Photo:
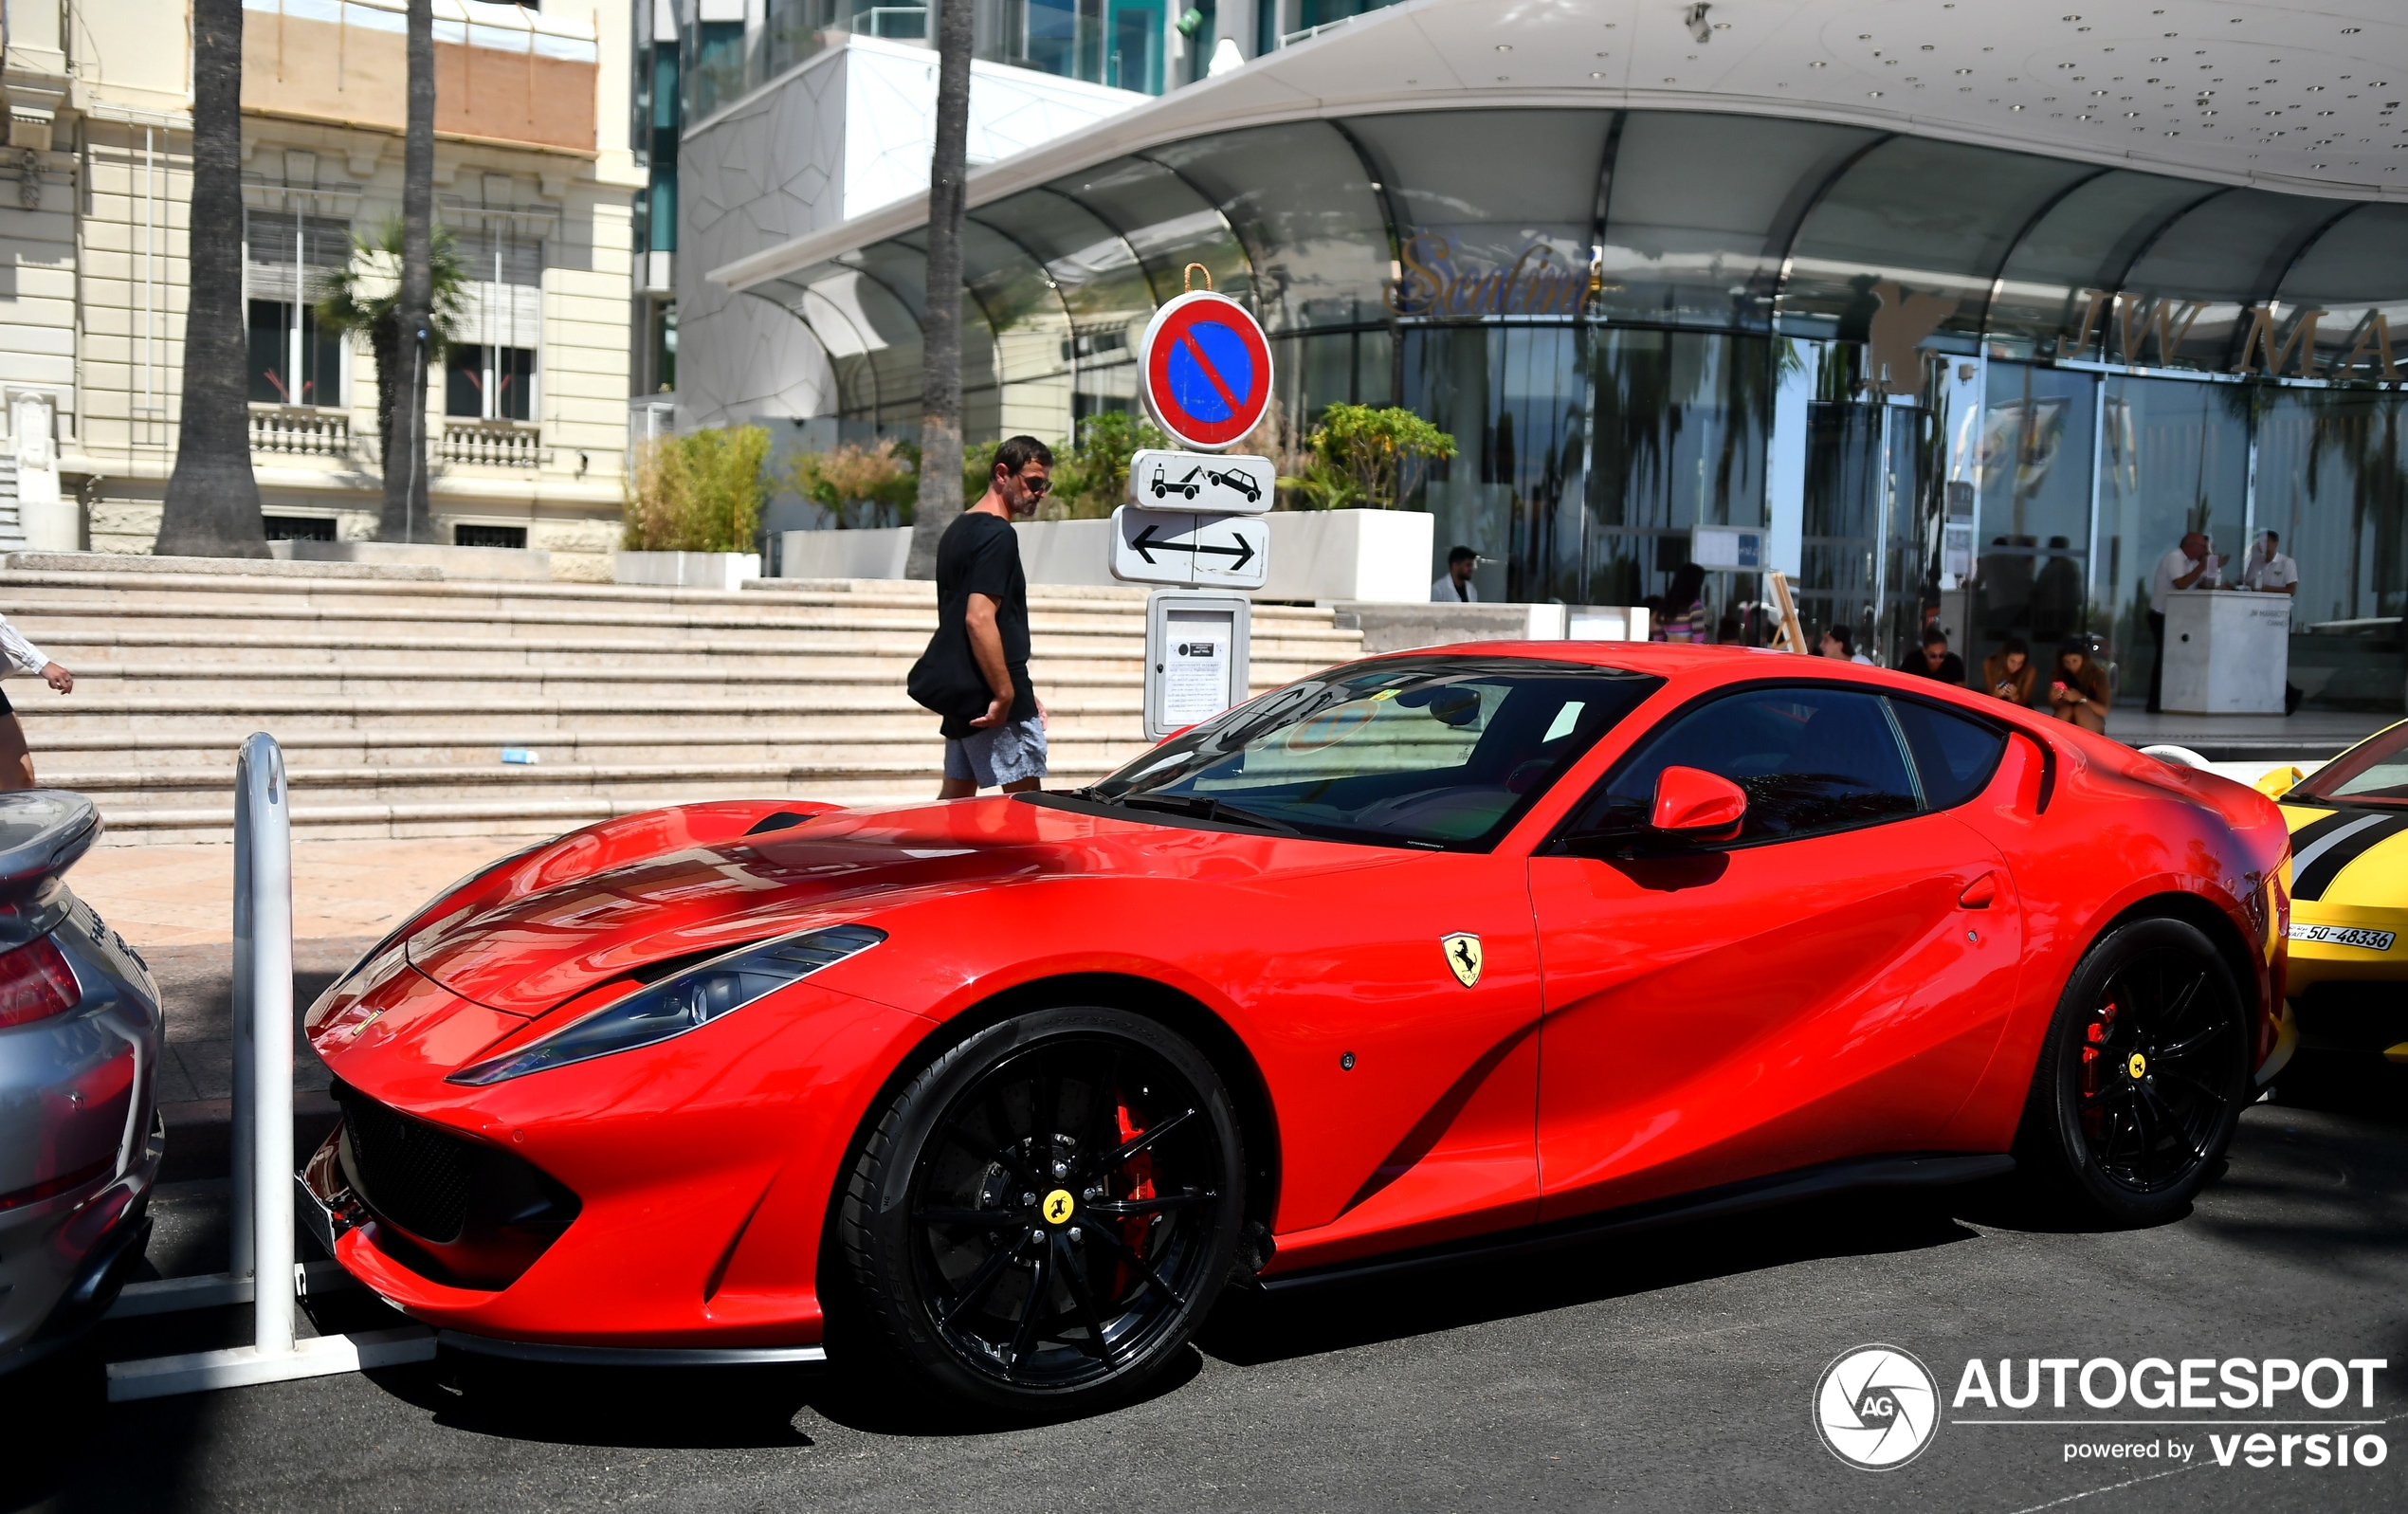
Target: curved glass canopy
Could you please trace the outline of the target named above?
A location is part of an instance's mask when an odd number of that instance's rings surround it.
[[[1301,360],[1348,362],[1348,392],[1375,398],[1394,333],[1427,326],[1530,321],[1785,334],[1864,341],[1879,320],[1927,345],[2016,357],[2084,358],[2230,374],[2266,333],[2254,310],[2272,304],[2285,335],[2319,311],[2285,371],[2394,376],[2387,322],[2408,313],[2408,262],[2396,255],[2408,208],[2229,187],[1861,128],[1737,115],[1654,111],[1453,109],[1307,120],[1214,133],[1130,155],[973,209],[965,248],[965,384],[974,416],[1060,435],[1079,415],[1128,403],[1134,343],[1147,317],[1202,264],[1217,288],[1247,302]],[[904,425],[917,420],[922,235],[914,232],[751,287],[805,320],[834,366],[845,414]]]

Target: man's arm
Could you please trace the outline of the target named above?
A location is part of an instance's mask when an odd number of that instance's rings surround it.
[[[2213,559],[2203,556],[2189,573],[2171,578],[2171,587],[2178,590],[2187,590],[2206,573]]]
[[[1000,601],[987,594],[973,593],[966,597],[965,625],[973,656],[992,693],[991,702],[986,712],[969,722],[974,727],[987,730],[1007,721],[1017,694],[1006,661],[997,621]]]

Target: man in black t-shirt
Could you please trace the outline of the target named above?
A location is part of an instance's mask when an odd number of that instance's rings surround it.
[[[1000,786],[1006,793],[1035,789],[1048,771],[1044,711],[1029,678],[1030,637],[1025,579],[1012,520],[1031,516],[1049,487],[1050,451],[1042,441],[1022,434],[1002,442],[995,455],[986,494],[947,528],[939,544],[936,565],[939,626],[923,661],[937,684],[971,692],[953,709],[940,709],[946,750],[940,799],[967,797],[985,788]],[[974,709],[979,690],[987,695],[983,712]]]
[[[1961,687],[1966,684],[1965,667],[1961,658],[1949,649],[1945,633],[1935,625],[1925,629],[1917,657],[1910,658],[1901,671],[1932,679]]]

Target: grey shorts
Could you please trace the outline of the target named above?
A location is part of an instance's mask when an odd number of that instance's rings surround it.
[[[973,731],[968,737],[946,741],[944,775],[948,779],[972,781],[982,789],[1047,775],[1047,740],[1041,717],[1019,721],[1008,721],[992,728]]]

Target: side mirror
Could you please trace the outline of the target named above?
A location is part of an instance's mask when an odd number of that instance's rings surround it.
[[[1650,818],[1651,829],[1695,841],[1727,840],[1735,835],[1746,811],[1746,794],[1737,784],[1717,775],[1690,767],[1669,766],[1659,774]]]

